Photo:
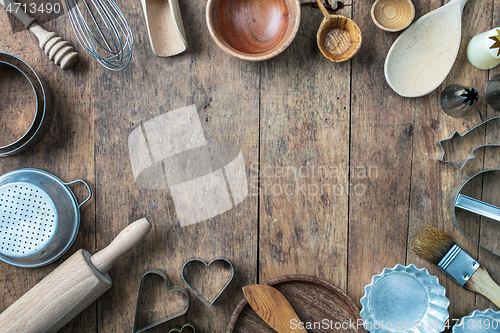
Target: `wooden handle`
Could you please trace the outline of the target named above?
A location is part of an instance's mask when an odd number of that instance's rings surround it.
[[[486,270],[481,265],[478,270],[472,275],[465,285],[465,288],[469,290],[480,294],[487,298],[491,301],[498,307],[500,307],[500,286],[494,282]]]
[[[329,17],[330,15],[330,14],[324,5],[322,1],[323,0],[317,0],[317,4],[321,11],[324,16],[325,17]]]
[[[36,19],[31,17],[20,8],[13,9],[14,7],[15,0],[0,0],[0,4],[6,8],[10,5],[11,10],[10,12],[24,24],[25,28],[30,30],[36,36],[39,41],[40,48],[49,56],[50,60],[54,61],[56,65],[61,67],[64,70],[68,69],[74,66],[79,59],[79,55],[69,43],[56,35],[54,32],[45,31],[36,21]]]
[[[11,13],[24,24],[25,28],[26,29],[30,29],[29,28],[32,24],[36,22],[36,19],[31,17],[27,13],[22,10],[21,11],[21,7],[16,8],[15,3],[15,1],[13,0],[0,0],[0,4],[6,8],[10,5],[10,8],[9,12]],[[17,9],[15,11],[14,8],[15,8]]]
[[[140,241],[144,239],[149,232],[152,226],[145,218],[143,218],[131,224],[119,233],[117,237],[105,248],[94,255],[90,259],[95,268],[103,274],[107,273],[116,261],[119,258],[137,245]]]
[[[288,301],[277,289],[267,285],[252,285],[243,287],[243,290],[245,297],[252,308],[264,322],[279,333],[293,333],[297,332],[302,333],[307,333],[301,321]]]
[[[91,254],[84,250],[79,250],[13,304],[0,315],[0,326],[2,332],[15,333],[55,333],[80,312],[86,308],[111,287],[111,280],[109,275],[104,275],[97,271],[90,262]]]

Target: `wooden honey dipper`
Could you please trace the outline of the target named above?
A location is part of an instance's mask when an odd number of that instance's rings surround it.
[[[15,11],[13,10],[10,12],[23,23],[26,29],[32,31],[38,39],[40,43],[40,47],[49,57],[53,61],[64,70],[71,68],[79,60],[79,55],[69,43],[58,36],[53,32],[46,31],[37,23],[35,18],[33,18],[19,8]],[[14,8],[14,0],[0,0],[1,5],[6,8]]]

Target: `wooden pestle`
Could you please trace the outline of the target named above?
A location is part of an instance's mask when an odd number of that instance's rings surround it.
[[[0,4],[6,8],[10,5],[13,15],[21,21],[25,26],[25,28],[35,34],[39,41],[40,47],[49,57],[53,61],[64,70],[68,69],[74,66],[79,59],[79,55],[69,43],[56,35],[54,32],[45,31],[36,21],[36,19],[31,17],[19,8],[14,9],[15,7],[15,0],[0,0]]]
[[[151,224],[144,218],[131,224],[123,230],[119,234],[107,247],[93,255],[84,250],[79,250],[36,285],[0,315],[0,326],[2,332],[11,333],[45,333],[56,332],[99,297],[111,287],[111,279],[107,273],[117,259],[137,245],[150,232]]]

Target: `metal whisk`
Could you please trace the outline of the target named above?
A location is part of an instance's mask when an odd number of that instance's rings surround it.
[[[106,68],[113,71],[119,71],[125,68],[131,60],[133,48],[133,38],[131,30],[121,10],[114,0],[64,0],[69,18],[74,31],[80,44],[89,55],[97,59],[100,64]],[[83,4],[83,11],[79,8],[78,1]]]

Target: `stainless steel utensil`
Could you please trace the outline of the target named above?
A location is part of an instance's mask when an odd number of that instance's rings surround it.
[[[38,143],[46,133],[51,123],[53,116],[53,98],[50,88],[44,80],[38,76],[32,68],[17,56],[0,52],[0,68],[13,68],[20,72],[28,81],[34,92],[36,99],[36,110],[35,115],[30,127],[23,136],[15,141],[4,146],[0,146],[0,157],[14,155],[27,151]],[[18,94],[18,98],[23,98],[22,94]]]
[[[440,97],[440,101],[441,107],[445,113],[452,117],[462,117],[466,115],[471,109],[470,107],[476,103],[478,99],[478,95],[477,91],[473,88],[463,86],[454,84],[445,88],[442,92]]]
[[[66,183],[48,172],[36,169],[19,169],[0,176],[0,260],[15,266],[32,268],[46,265],[56,260],[70,248],[77,236],[80,220],[79,208],[91,198],[91,190],[87,183],[81,179]],[[67,186],[79,182],[84,183],[89,192],[89,197],[79,204],[73,193]]]
[[[96,59],[101,65],[109,70],[115,71],[119,71],[125,68],[131,60],[133,48],[133,36],[130,28],[123,13],[114,0],[64,0],[69,19],[80,45],[84,48],[85,52]],[[83,12],[78,3],[78,1],[82,4]]]

